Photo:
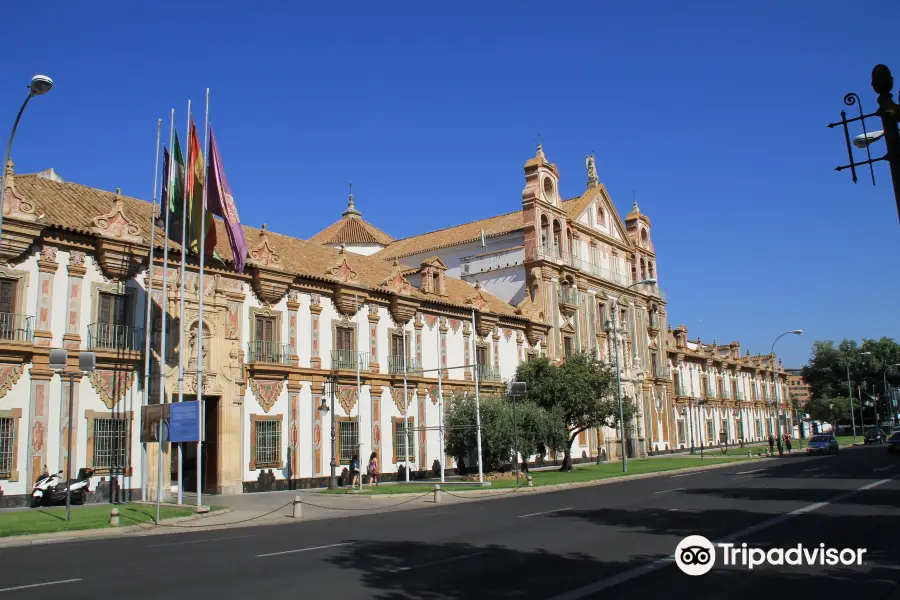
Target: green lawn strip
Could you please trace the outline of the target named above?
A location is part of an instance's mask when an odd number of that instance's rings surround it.
[[[11,511],[0,514],[0,537],[104,528],[110,527],[109,521],[112,505],[105,504],[98,506],[74,507],[71,511],[71,521],[65,521],[65,507],[58,507]],[[156,514],[155,505],[133,503],[118,505],[121,526],[153,524]],[[193,515],[195,510],[180,508],[161,507],[159,516],[162,520]]]
[[[616,462],[600,465],[579,466],[574,472],[544,471],[532,471],[533,483],[536,487],[598,480],[623,476],[621,462]],[[689,458],[645,459],[636,459],[628,461],[628,475],[667,471],[691,467],[739,462],[747,457],[731,457],[719,455],[702,459],[698,456]],[[434,484],[393,484],[377,486],[363,485],[362,494],[388,494],[413,493],[425,494],[433,491]],[[459,483],[446,484],[441,488],[445,491],[452,492],[468,490],[497,489],[508,489],[516,486],[515,478],[504,480],[492,480],[490,488],[482,488],[476,484],[470,485]],[[322,491],[329,494],[354,494],[346,489]],[[525,485],[525,473],[519,484]]]

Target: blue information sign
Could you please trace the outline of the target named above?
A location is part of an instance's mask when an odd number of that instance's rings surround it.
[[[169,405],[170,416],[169,421],[169,441],[174,442],[195,442],[199,441],[199,402],[195,401],[189,401],[187,402],[177,402]]]

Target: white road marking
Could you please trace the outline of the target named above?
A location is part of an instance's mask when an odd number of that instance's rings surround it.
[[[388,572],[395,573],[408,571],[415,569],[431,567],[474,557],[486,554],[486,552],[476,552],[478,553],[473,553],[449,558],[418,565],[405,567],[401,567],[394,569],[392,569]]]
[[[350,545],[354,542],[347,542],[345,543],[339,543],[327,545],[312,547],[298,549],[285,551],[270,553],[256,555],[257,558],[274,556],[312,551]]]
[[[740,480],[754,478],[760,477],[757,475],[746,475],[744,476],[734,477],[733,480]]]
[[[250,538],[255,536],[249,535],[238,536],[222,537],[187,541],[167,543],[146,546],[150,548],[172,546],[192,544],[226,540]]]
[[[895,465],[889,465],[880,467],[876,468],[872,468],[874,472],[878,472],[887,470],[891,469],[895,467]]]
[[[0,589],[0,593],[19,590],[26,589],[48,586],[70,583],[79,582],[83,580],[79,578],[77,579],[72,579],[55,581],[33,584],[4,588]]]
[[[804,470],[804,472],[812,472],[816,471],[831,468],[827,466],[820,466],[822,467],[809,468]]]
[[[670,476],[673,478],[690,476],[698,474],[700,472],[690,472],[692,473],[687,473],[674,475]]]
[[[686,489],[685,487],[681,487],[677,488],[673,488],[671,489],[654,492],[656,494],[678,491]]]
[[[550,600],[578,600],[595,595],[603,591],[661,569],[675,562],[673,556],[668,556],[583,587],[558,595]],[[780,524],[797,516],[813,511],[830,504],[839,502],[847,498],[892,481],[892,478],[877,481],[839,495],[822,502],[811,504],[749,527],[727,536],[712,543],[732,542],[739,539]]]
[[[769,469],[762,468],[764,469],[758,469],[746,471],[735,473],[735,475],[744,475],[749,474],[756,473],[768,470]]]
[[[521,515],[517,518],[522,518],[542,515],[547,514],[564,511],[571,510],[570,508],[562,508],[546,511]]]

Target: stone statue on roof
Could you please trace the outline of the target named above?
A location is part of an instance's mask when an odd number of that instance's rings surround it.
[[[591,188],[599,185],[599,181],[596,169],[595,160],[595,156],[592,154],[586,156],[585,162],[586,166],[588,179],[587,183],[587,187]]]

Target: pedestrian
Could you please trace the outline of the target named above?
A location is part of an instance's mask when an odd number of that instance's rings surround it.
[[[785,445],[789,454],[791,453],[792,449],[792,441],[790,435],[786,434],[785,437]]]
[[[351,482],[351,487],[355,487],[359,481],[360,477],[360,463],[358,455],[353,455],[350,466],[351,473],[352,477]]]
[[[768,437],[768,441],[769,449],[771,455],[774,455],[774,439],[771,433]]]
[[[373,451],[369,459],[368,467],[369,481],[370,487],[374,481],[374,485],[378,485],[378,474],[377,453]]]

